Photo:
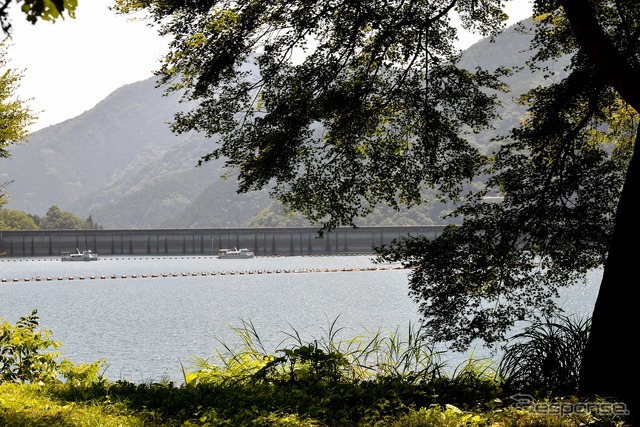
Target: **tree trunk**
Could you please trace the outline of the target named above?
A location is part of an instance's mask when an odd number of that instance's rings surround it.
[[[591,331],[581,366],[579,392],[585,397],[597,396],[614,399],[625,404],[630,413],[630,419],[634,426],[640,426],[640,355],[637,349],[637,343],[640,336],[640,310],[637,285],[639,281],[637,267],[638,249],[634,246],[640,243],[640,216],[638,212],[640,189],[640,127],[638,127],[633,154],[618,206],[614,229],[600,288],[593,313]]]
[[[634,426],[640,426],[640,366],[640,359],[635,342],[640,336],[640,310],[636,287],[638,283],[636,264],[638,249],[634,246],[640,242],[640,216],[637,209],[640,192],[640,146],[640,126],[637,131],[634,150],[617,209],[613,234],[608,253],[602,280],[593,313],[591,331],[581,366],[579,391],[582,396],[589,397],[595,396],[614,399],[626,405],[626,409],[630,411],[629,418]],[[632,67],[627,57],[617,50],[600,26],[589,3],[582,0],[559,0],[570,23],[573,32],[580,46],[605,78],[609,81],[623,99],[640,113],[640,72]]]
[[[599,71],[617,91],[622,99],[640,113],[640,92],[638,82],[640,75],[639,71],[631,65],[632,60],[630,52],[623,56],[608,38],[595,17],[593,9],[589,6],[589,2],[582,0],[559,0],[570,23],[573,33],[582,49],[589,57]]]

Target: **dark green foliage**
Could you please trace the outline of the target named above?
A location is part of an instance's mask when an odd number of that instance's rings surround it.
[[[453,46],[455,31],[446,18],[449,2],[400,2],[395,6],[373,3],[289,2],[281,4],[265,1],[240,4],[225,1],[199,9],[176,2],[150,2],[144,5],[134,2],[120,1],[122,11],[146,6],[164,26],[161,31],[173,35],[172,53],[167,56],[160,73],[160,83],[169,83],[168,91],[182,90],[184,101],[193,101],[194,109],[178,114],[172,128],[177,134],[197,130],[220,138],[218,147],[202,158],[205,162],[219,157],[239,172],[239,191],[268,188],[272,195],[313,221],[329,228],[350,223],[383,204],[395,208],[420,204],[423,200],[422,186],[435,188],[438,193],[454,196],[460,192],[462,183],[471,179],[485,160],[463,137],[487,126],[495,116],[493,97],[481,89],[503,90],[499,78],[506,73],[500,69],[490,73],[480,70],[469,71],[457,68],[458,53]],[[484,8],[465,1],[454,5],[464,21],[487,34],[498,31],[504,14],[498,5],[488,1]],[[299,63],[291,56],[299,50],[310,53]],[[390,9],[397,15],[387,20]]]
[[[32,230],[39,229],[33,218],[25,213],[17,210],[12,210],[0,208],[0,230]]]
[[[469,194],[450,215],[461,220],[461,226],[449,230],[433,242],[418,238],[396,242],[380,251],[381,259],[401,261],[414,268],[410,281],[411,293],[420,304],[429,328],[437,339],[450,342],[457,348],[467,348],[473,340],[480,339],[489,344],[502,342],[517,320],[539,320],[555,311],[558,289],[578,282],[589,271],[603,266],[609,251],[620,193],[625,180],[630,157],[628,138],[609,138],[609,129],[620,128],[620,117],[637,117],[636,113],[625,105],[594,64],[568,40],[557,40],[556,25],[568,25],[561,16],[537,29],[536,44],[550,37],[572,54],[569,73],[532,90],[520,99],[529,110],[525,121],[502,139],[486,171],[486,186]],[[549,60],[553,47],[550,43],[536,59]],[[628,121],[622,134],[635,134],[636,125]],[[499,195],[496,203],[484,197]]]
[[[530,324],[521,332],[512,337],[506,345],[503,357],[498,368],[499,374],[506,379],[505,387],[515,393],[529,393],[536,391],[551,395],[575,395],[578,389],[580,366],[587,342],[591,323],[590,318],[584,319],[576,319],[561,315]]]
[[[4,209],[0,208],[0,230],[26,230],[49,229],[84,229],[88,230],[95,229],[102,229],[101,226],[93,222],[92,215],[83,221],[70,212],[62,211],[56,206],[52,206],[42,218],[36,215],[29,214],[16,210]]]
[[[279,366],[286,365],[289,375],[285,380],[293,382],[308,381],[314,382],[321,381],[338,382],[342,377],[341,372],[349,363],[347,358],[339,352],[332,352],[328,353],[318,347],[317,342],[290,349],[286,348],[278,351],[284,354],[283,356],[277,357],[269,362],[255,374],[255,378],[266,377],[271,373],[277,372]]]
[[[65,12],[70,18],[75,18],[75,10],[77,6],[77,0],[16,0],[15,3],[18,3],[28,22],[35,24],[38,20],[42,20],[54,22],[58,19],[64,19]],[[0,25],[3,31],[8,34],[11,32],[11,24],[8,17],[8,13],[7,9],[13,0],[3,0],[0,5]]]
[[[237,194],[237,182],[233,174],[219,168],[222,163],[208,162],[205,167],[195,168],[198,158],[216,145],[198,134],[172,135],[166,124],[174,112],[180,110],[177,96],[161,97],[162,91],[154,88],[155,78],[123,86],[84,114],[60,124],[37,131],[30,136],[29,143],[16,146],[12,151],[11,161],[3,162],[6,175],[14,180],[7,188],[12,208],[42,215],[53,205],[63,207],[83,219],[90,213],[95,222],[107,228],[204,228],[232,226],[292,226],[312,224],[299,214],[293,217],[280,215],[281,204],[269,199],[268,191]],[[461,53],[461,67],[472,71],[476,66],[497,67],[512,63],[523,64],[531,36],[521,35],[512,27],[496,38],[495,42],[485,39]],[[532,73],[527,70],[504,79],[512,86],[511,93],[497,93],[501,104],[495,111],[501,118],[492,122],[498,129],[465,136],[481,153],[490,152],[486,144],[499,130],[501,135],[517,124],[524,113],[524,107],[515,104],[510,98],[542,81],[542,72]],[[424,225],[444,223],[443,217],[453,206],[435,200],[432,193],[426,193],[422,205],[397,210],[380,204],[366,218],[356,218],[357,225]],[[250,223],[252,217],[272,204],[274,208]],[[228,175],[227,180],[218,178],[223,174]],[[556,66],[561,71],[565,63]]]
[[[21,317],[13,326],[6,321],[0,324],[0,383],[5,381],[24,382],[50,381],[56,378],[58,365],[55,359],[59,354],[47,350],[56,349],[60,344],[50,338],[51,333],[47,330],[37,330],[39,319],[36,309],[29,315]]]
[[[433,362],[424,373],[412,369],[373,369],[373,375],[358,378],[353,374],[362,371],[364,361],[369,360],[369,368],[374,368],[367,356],[378,353],[379,368],[390,362],[397,368],[409,359],[419,359],[421,355],[435,357],[425,346],[419,330],[414,330],[414,336],[402,339],[394,334],[387,337],[375,336],[369,341],[362,341],[362,337],[343,341],[334,341],[336,334],[307,343],[297,340],[295,344],[284,347],[277,358],[261,352],[259,338],[249,322],[237,330],[245,347],[229,355],[218,365],[203,366],[194,373],[198,381],[190,374],[186,375],[187,383],[179,386],[170,382],[135,384],[125,381],[84,388],[62,385],[50,391],[64,401],[117,402],[130,412],[142,414],[151,425],[182,425],[186,422],[209,425],[377,426],[395,425],[454,426],[487,426],[499,421],[507,425],[534,426],[562,426],[577,422],[593,426],[620,426],[618,418],[598,417],[583,414],[576,418],[546,417],[509,407],[513,390],[505,385],[490,361],[470,359],[449,373]],[[528,389],[537,396],[571,400],[572,396],[550,393],[545,384],[538,384],[542,389]],[[558,354],[559,358],[575,356],[567,352]],[[406,425],[404,418],[416,420]],[[571,364],[571,360],[560,361]]]
[[[295,343],[284,346],[276,357],[264,353],[257,333],[250,322],[243,322],[243,327],[235,329],[244,347],[227,354],[219,365],[207,365],[202,360],[200,369],[185,376],[188,382],[179,386],[172,382],[150,382],[139,384],[123,381],[110,382],[98,375],[99,364],[72,366],[65,361],[57,367],[67,381],[53,381],[34,389],[25,389],[25,409],[15,402],[15,388],[0,387],[0,422],[9,425],[50,425],[54,420],[71,425],[158,426],[290,426],[323,427],[369,426],[482,427],[499,425],[538,426],[562,426],[587,425],[595,427],[622,426],[618,418],[598,417],[588,414],[549,417],[509,406],[511,391],[496,374],[490,361],[469,359],[447,374],[419,329],[410,328],[408,336],[376,333],[371,337],[338,338],[341,329],[332,324],[327,336],[304,343],[296,333],[286,334]],[[35,313],[20,320],[16,327],[32,330],[36,319]],[[558,401],[571,401],[571,396],[552,395]],[[529,389],[538,395],[547,397],[546,389]],[[569,352],[557,353],[558,358],[574,356]],[[97,412],[91,411],[81,414],[88,407],[101,409]],[[120,413],[120,418],[114,420],[111,416]]]
[[[31,314],[20,317],[14,326],[0,317],[0,331],[0,383],[5,382],[38,383],[42,382],[51,383],[58,383],[63,377],[68,385],[82,387],[100,382],[99,370],[103,363],[101,360],[90,364],[83,364],[75,365],[67,359],[60,360],[60,353],[55,351],[63,344],[53,340],[51,331],[44,329],[37,329],[40,321],[36,309]]]
[[[545,82],[520,98],[528,111],[519,126],[502,135],[493,152],[481,152],[465,136],[488,126],[495,115],[495,92],[505,89],[500,80],[505,70],[460,69],[449,14],[457,11],[465,27],[496,33],[505,14],[499,1],[329,2],[271,1],[199,3],[197,8],[179,1],[118,1],[125,9],[147,8],[161,26],[161,31],[174,37],[160,73],[162,83],[172,83],[168,90],[184,89],[184,99],[195,103],[193,110],[177,115],[172,130],[181,133],[197,130],[220,137],[220,146],[202,159],[222,158],[239,172],[239,191],[269,187],[274,196],[324,229],[343,224],[354,225],[354,219],[369,214],[378,204],[413,206],[422,203],[423,190],[430,189],[457,205],[451,216],[461,221],[432,243],[419,237],[381,249],[381,259],[401,261],[414,268],[410,286],[424,316],[429,334],[462,350],[478,339],[490,344],[503,341],[517,320],[538,320],[555,311],[558,288],[574,284],[591,269],[605,267],[581,376],[582,392],[618,396],[640,414],[640,402],[634,384],[640,380],[640,364],[632,344],[639,322],[634,310],[638,298],[625,282],[636,275],[637,255],[628,250],[640,240],[637,195],[640,191],[638,115],[640,108],[640,3],[636,0],[534,1],[536,29],[530,66],[546,71]],[[615,376],[599,368],[602,359],[613,358],[607,348],[612,335],[623,345]],[[554,76],[550,62],[562,57],[569,61],[565,76]],[[465,183],[480,175],[487,185],[465,193]],[[613,135],[634,135],[635,148],[626,137],[619,140]],[[299,49],[307,54],[298,61],[291,59]]]
[[[492,400],[502,396],[501,386],[490,367],[470,361],[457,371],[447,375],[419,329],[409,328],[409,337],[400,337],[398,333],[388,334],[376,333],[371,337],[338,338],[341,329],[332,324],[327,336],[304,343],[295,331],[286,335],[295,342],[283,347],[273,355],[264,352],[258,334],[250,322],[243,322],[243,327],[235,329],[244,347],[234,351],[223,343],[226,353],[218,353],[219,361],[215,364],[199,359],[199,369],[185,374],[186,383],[180,386],[167,382],[138,384],[118,380],[104,388],[96,387],[83,389],[82,399],[118,401],[135,411],[147,411],[152,419],[182,421],[187,420],[234,425],[271,425],[265,420],[289,416],[305,425],[341,426],[374,425],[386,419],[398,418],[410,411],[437,405],[453,404],[464,410],[493,408]],[[75,387],[59,387],[56,393],[65,400],[79,397]]]
[[[37,227],[37,228],[45,230],[46,229],[53,230],[57,229],[68,230],[91,229],[101,229],[102,227],[94,223],[92,217],[90,216],[84,221],[83,221],[70,212],[61,210],[61,209],[54,205],[49,208],[45,215],[41,218],[35,215],[29,215]]]
[[[196,130],[217,138],[218,146],[201,159],[205,162],[219,158],[239,173],[239,192],[266,188],[287,207],[326,229],[342,224],[355,225],[381,205],[396,209],[418,206],[426,199],[446,199],[454,208],[444,210],[445,220],[462,225],[447,231],[435,243],[419,237],[380,249],[381,260],[404,261],[412,270],[410,286],[432,336],[463,350],[476,338],[491,344],[502,341],[518,319],[538,320],[554,310],[558,288],[573,284],[588,271],[603,265],[611,238],[614,218],[631,151],[604,136],[621,114],[636,115],[622,100],[600,67],[580,49],[569,22],[558,5],[544,2],[534,5],[541,16],[535,19],[531,69],[542,73],[541,84],[520,98],[525,117],[493,141],[475,141],[472,136],[495,123],[498,97],[511,68],[521,68],[525,55],[518,55],[517,62],[489,70],[463,66],[453,44],[455,34],[447,15],[454,9],[468,26],[493,34],[499,33],[504,15],[498,2],[430,1],[379,3],[287,2],[220,2],[195,8],[180,2],[137,2],[121,0],[121,10],[149,9],[162,31],[175,37],[158,76],[169,92],[179,91],[192,108],[176,115],[172,128],[177,134]],[[602,0],[590,12],[631,62],[635,61],[637,4]],[[559,56],[567,69],[553,75]],[[624,126],[634,128],[636,121],[629,119]],[[498,202],[489,201],[485,196],[498,196]],[[292,57],[299,49],[308,55]]]

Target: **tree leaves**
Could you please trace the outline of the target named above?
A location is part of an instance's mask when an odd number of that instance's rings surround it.
[[[201,165],[214,158],[222,158],[239,173],[239,192],[268,188],[274,197],[326,229],[353,224],[355,218],[365,216],[379,205],[410,206],[423,203],[421,188],[433,188],[453,199],[486,161],[464,138],[464,133],[485,129],[494,117],[495,100],[485,89],[504,90],[499,80],[507,71],[470,73],[455,66],[459,54],[453,45],[456,29],[450,24],[448,14],[455,2],[266,2],[220,2],[205,11],[175,2],[150,2],[147,6],[164,32],[175,38],[158,74],[169,92],[185,89],[184,102],[195,103],[190,111],[177,115],[172,127],[175,132],[201,131],[210,136],[220,136],[220,144],[202,159]],[[481,15],[487,19],[482,28],[498,30],[503,13],[495,2],[486,1],[479,5],[463,2],[457,5],[462,13]],[[136,4],[121,0],[119,10],[128,11]]]
[[[64,19],[65,12],[71,18],[75,18],[75,11],[77,7],[77,0],[14,0],[18,3],[22,3],[21,10],[26,16],[27,21],[34,24],[39,20],[54,22],[59,19]],[[0,6],[0,25],[6,34],[10,34],[11,30],[11,24],[8,19],[8,14],[7,9],[13,0],[4,0]]]
[[[530,66],[544,67],[562,55],[572,58],[566,75],[554,83],[547,81],[521,98],[529,111],[520,126],[498,141],[494,152],[480,153],[467,137],[486,128],[495,120],[496,93],[508,89],[500,82],[510,71],[500,68],[494,71],[459,69],[450,14],[457,11],[465,28],[474,28],[487,35],[498,34],[505,16],[499,1],[451,1],[375,2],[287,1],[217,2],[192,8],[180,1],[145,2],[163,32],[175,37],[159,74],[169,92],[185,88],[184,101],[195,107],[177,116],[172,128],[176,132],[203,131],[209,136],[220,135],[220,143],[201,162],[220,157],[239,172],[240,192],[269,188],[273,197],[326,229],[350,224],[384,204],[394,209],[421,204],[426,193],[457,205],[449,217],[455,225],[434,241],[418,237],[404,239],[380,250],[381,259],[402,261],[412,268],[409,291],[420,304],[429,333],[461,350],[478,338],[490,344],[500,341],[517,320],[552,314],[558,288],[569,285],[604,262],[610,242],[617,202],[629,159],[630,135],[635,134],[636,112],[626,106],[603,71],[574,34],[574,25],[555,2],[536,2],[538,24]],[[600,0],[590,3],[594,20],[629,64],[637,65],[637,2]],[[627,137],[612,144],[608,129]],[[137,2],[120,0],[123,11]]]

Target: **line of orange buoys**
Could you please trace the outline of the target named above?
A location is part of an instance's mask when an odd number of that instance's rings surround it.
[[[394,270],[403,269],[403,267],[393,266],[395,267],[338,268],[334,269],[302,269],[254,270],[241,270],[198,272],[167,273],[155,274],[143,274],[139,275],[135,274],[121,274],[103,275],[97,276],[93,275],[89,276],[71,276],[65,277],[61,276],[55,277],[41,277],[39,276],[32,278],[27,277],[22,279],[14,278],[10,280],[2,277],[1,282],[5,283],[9,282],[52,281],[77,280],[116,279],[155,278],[199,276],[252,275],[290,273],[309,273],[332,272],[354,272],[373,271]]]
[[[148,278],[154,278],[208,276],[245,275],[250,275],[294,273],[345,272],[382,271],[404,269],[400,266],[382,266],[372,267],[326,268],[302,269],[279,269],[273,270],[269,269],[251,270],[206,271],[196,272],[146,274],[121,274],[81,276],[36,277],[16,278],[4,278],[0,279],[1,283],[13,282],[48,281],[46,282],[56,281],[91,280]],[[120,258],[106,258],[109,260],[117,260]],[[195,258],[208,258],[206,257],[192,257]],[[188,257],[176,257],[179,258],[190,258]],[[134,258],[125,258],[128,259],[136,259]]]

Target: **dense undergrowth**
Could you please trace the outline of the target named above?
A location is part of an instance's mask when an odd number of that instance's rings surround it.
[[[61,357],[49,331],[37,329],[38,317],[35,311],[13,325],[5,321],[0,327],[0,426],[412,426],[622,426],[621,407],[593,400],[590,411],[572,411],[581,407],[572,395],[577,380],[575,368],[589,324],[568,319],[532,325],[507,347],[502,362],[495,367],[491,362],[471,359],[450,371],[418,328],[410,328],[406,334],[375,332],[371,336],[341,339],[334,321],[324,338],[306,342],[295,332],[287,334],[289,344],[272,353],[265,350],[253,325],[247,322],[236,330],[240,344],[236,349],[221,342],[221,349],[211,359],[197,359],[194,370],[184,370],[183,384],[163,381],[138,384],[125,381],[109,382],[100,372],[104,362],[76,365]]]

